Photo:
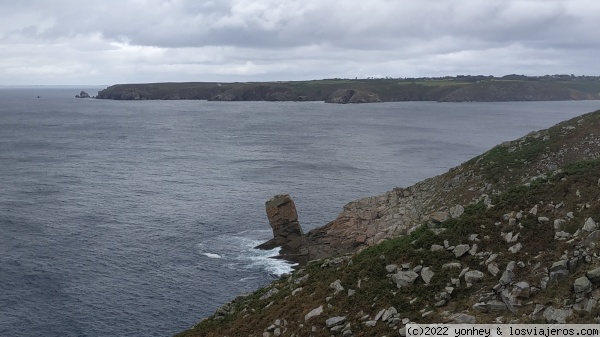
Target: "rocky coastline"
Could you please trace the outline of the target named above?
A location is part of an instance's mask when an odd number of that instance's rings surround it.
[[[296,271],[251,294],[240,296],[222,307],[213,315],[178,336],[219,336],[240,334],[246,336],[361,336],[406,335],[406,323],[577,323],[600,324],[600,145],[600,110],[504,143],[442,175],[430,178],[406,188],[396,188],[381,195],[360,199],[347,204],[336,219],[322,227],[303,233],[293,201],[289,195],[277,195],[266,203],[267,216],[275,237],[259,248],[281,247],[280,256],[302,264]]]

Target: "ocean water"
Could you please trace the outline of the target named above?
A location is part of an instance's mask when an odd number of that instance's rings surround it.
[[[378,194],[397,186],[407,186],[425,178],[442,173],[501,142],[599,108],[599,101],[504,103],[447,103],[417,102],[358,105],[332,105],[316,102],[296,102],[112,101],[73,98],[81,90],[102,88],[1,88],[0,93],[0,336],[169,336],[191,326],[240,293],[254,290],[291,269],[288,263],[268,257],[276,253],[253,250],[254,246],[272,237],[264,209],[264,202],[276,193],[290,193],[296,202],[301,223],[306,231],[334,219],[345,203],[358,198]]]

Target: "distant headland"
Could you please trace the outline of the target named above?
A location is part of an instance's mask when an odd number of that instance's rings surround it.
[[[232,83],[198,82],[130,84],[117,84],[100,91],[95,98],[102,99],[125,100],[199,100],[222,101],[321,101],[331,103],[363,103],[413,101],[462,102],[469,101],[485,102],[500,101],[549,101],[572,100],[593,100],[600,99],[600,76],[551,75],[537,76],[513,75],[499,77],[478,75],[478,76],[465,75],[440,77],[404,78],[330,79],[306,81],[268,82],[238,82]]]

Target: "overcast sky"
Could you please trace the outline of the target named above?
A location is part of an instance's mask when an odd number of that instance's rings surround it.
[[[558,74],[600,75],[600,1],[596,0],[254,0],[103,0],[90,2],[78,0],[0,0],[0,85],[61,84],[100,84],[178,81],[225,81],[302,80],[328,78],[403,77],[439,76],[465,74],[502,75],[513,73],[531,75]]]

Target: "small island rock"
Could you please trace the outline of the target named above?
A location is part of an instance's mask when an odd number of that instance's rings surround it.
[[[91,98],[91,97],[87,92],[83,91],[81,91],[80,94],[79,94],[74,97],[79,98]]]

